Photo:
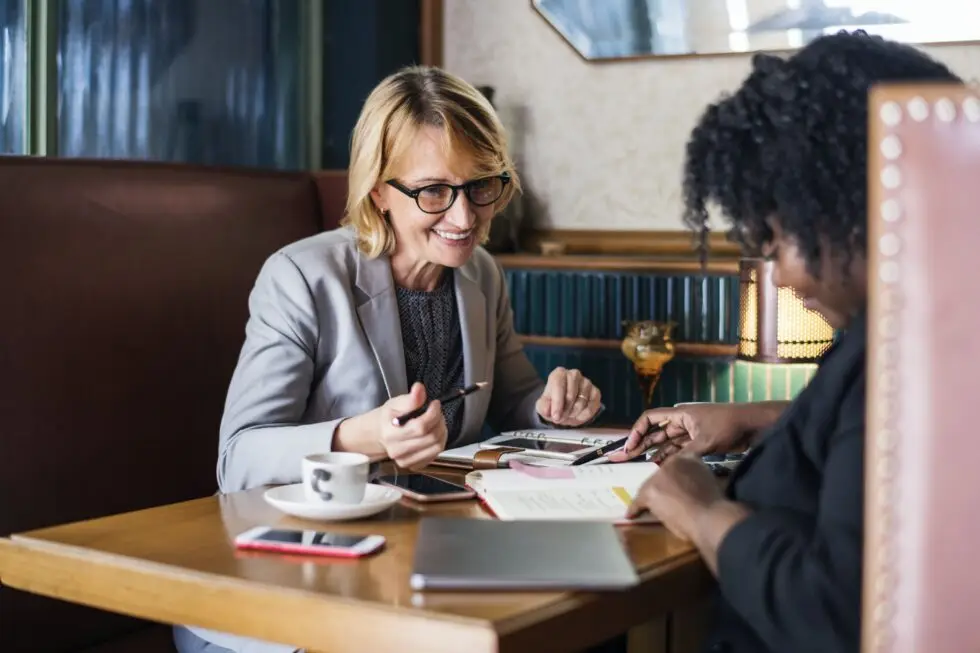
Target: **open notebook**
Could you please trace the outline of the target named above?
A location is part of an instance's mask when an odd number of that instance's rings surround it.
[[[625,517],[625,511],[643,482],[660,468],[655,463],[636,462],[590,466],[551,468],[494,469],[473,471],[466,475],[466,484],[474,490],[492,512],[501,520],[586,520],[630,523]],[[654,521],[649,516],[634,521]]]

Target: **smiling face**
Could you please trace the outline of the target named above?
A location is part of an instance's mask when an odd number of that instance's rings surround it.
[[[448,209],[435,213],[427,212],[448,202],[452,192],[445,187],[422,190],[417,200],[408,194],[436,184],[460,185],[475,181],[469,195],[479,200],[496,195],[499,182],[497,178],[479,182],[484,176],[477,173],[472,157],[460,152],[452,152],[446,146],[443,131],[437,127],[425,126],[420,129],[393,167],[390,180],[380,181],[372,191],[372,199],[382,212],[386,212],[395,236],[395,248],[391,255],[392,263],[396,276],[412,270],[414,275],[431,266],[459,267],[467,262],[488,231],[495,212],[494,203],[479,207],[463,190],[459,190]]]
[[[832,328],[845,328],[856,314],[863,310],[867,302],[867,280],[866,261],[864,257],[856,254],[852,256],[845,275],[843,258],[826,245],[822,246],[819,264],[819,278],[809,271],[806,260],[794,239],[785,234],[775,219],[769,223],[774,237],[761,248],[765,257],[774,261],[773,282],[779,287],[791,288],[802,298],[806,307],[822,315]]]

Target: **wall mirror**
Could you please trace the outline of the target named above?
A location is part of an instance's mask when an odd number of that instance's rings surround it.
[[[845,29],[861,29],[910,44],[980,41],[980,2],[954,0],[530,0],[536,11],[586,60],[597,61],[641,57],[707,55],[772,50],[793,50],[819,36]]]

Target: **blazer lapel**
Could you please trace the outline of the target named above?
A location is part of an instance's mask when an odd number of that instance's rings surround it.
[[[407,393],[408,389],[398,307],[388,258],[384,256],[372,260],[360,255],[357,259],[356,286],[367,297],[357,308],[358,317],[379,366],[389,398]]]
[[[456,270],[454,277],[455,290],[461,329],[461,336],[464,361],[464,382],[467,386],[477,382],[493,380],[487,378],[489,342],[487,328],[487,308],[486,297],[475,278],[475,265],[472,260]],[[473,439],[480,433],[488,402],[489,392],[491,388],[464,397],[464,421],[461,431],[461,438],[457,445]]]

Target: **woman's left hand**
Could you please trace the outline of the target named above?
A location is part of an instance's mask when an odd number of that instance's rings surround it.
[[[695,541],[696,527],[699,518],[725,498],[717,479],[697,455],[683,451],[670,457],[642,485],[627,512],[627,518],[632,519],[647,511],[657,518],[676,536],[689,541]]]
[[[553,370],[548,378],[545,389],[536,404],[536,409],[540,417],[556,425],[576,427],[587,423],[597,415],[601,404],[601,393],[597,387],[577,369],[567,370],[561,366]]]

